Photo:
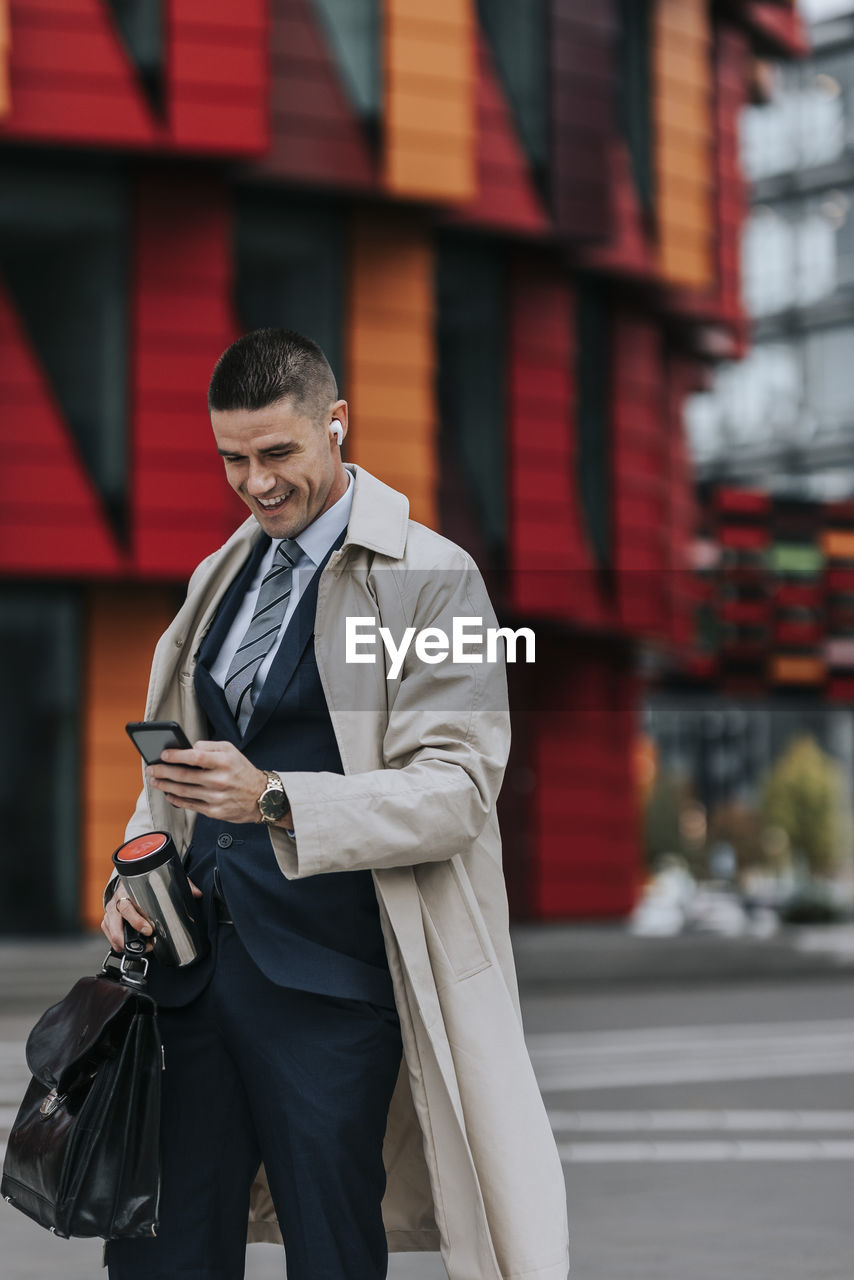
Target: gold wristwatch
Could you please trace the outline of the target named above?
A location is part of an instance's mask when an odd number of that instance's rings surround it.
[[[282,781],[278,774],[265,770],[268,784],[257,801],[261,816],[261,821],[268,825],[272,825],[288,811],[289,805]]]

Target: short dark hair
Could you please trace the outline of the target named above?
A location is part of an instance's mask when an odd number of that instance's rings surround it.
[[[287,398],[311,417],[320,416],[330,404],[338,399],[337,383],[331,368],[321,348],[312,340],[294,331],[263,327],[245,334],[230,345],[218,359],[209,383],[208,410],[222,411],[262,409]]]

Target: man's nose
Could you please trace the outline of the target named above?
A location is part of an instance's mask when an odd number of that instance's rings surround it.
[[[262,496],[275,485],[275,477],[266,463],[251,463],[247,483],[247,489],[254,496]]]

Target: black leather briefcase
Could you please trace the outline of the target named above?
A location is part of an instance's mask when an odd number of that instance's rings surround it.
[[[44,1013],[28,1037],[25,1054],[32,1077],[9,1137],[0,1190],[10,1204],[61,1237],[149,1237],[156,1234],[160,1183],[159,1139],[162,1051],[154,1001],[142,991],[147,962],[129,951],[127,933],[125,957],[109,955],[99,975],[80,979],[65,998]]]

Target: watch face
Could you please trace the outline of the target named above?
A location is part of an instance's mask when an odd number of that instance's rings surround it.
[[[258,802],[260,811],[265,818],[276,820],[285,813],[287,806],[286,796],[283,791],[274,788],[264,792]]]

